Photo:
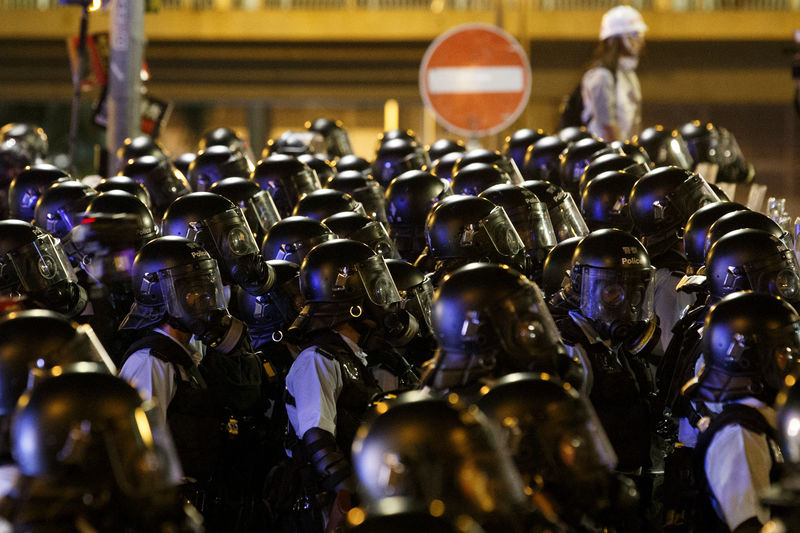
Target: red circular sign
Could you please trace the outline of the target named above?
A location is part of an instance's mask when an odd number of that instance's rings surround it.
[[[531,73],[528,58],[522,47],[511,35],[494,26],[483,24],[464,24],[451,29],[436,38],[428,48],[423,58],[419,76],[420,92],[426,106],[434,112],[439,122],[448,129],[460,134],[470,136],[493,134],[511,125],[524,109],[529,98],[531,87]]]

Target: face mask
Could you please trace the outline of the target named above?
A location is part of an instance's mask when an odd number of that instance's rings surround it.
[[[638,65],[638,60],[639,60],[637,56],[623,56],[618,59],[617,66],[619,70],[626,71],[632,71],[636,69]]]

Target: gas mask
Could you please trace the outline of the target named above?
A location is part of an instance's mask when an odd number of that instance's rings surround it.
[[[251,294],[263,294],[271,286],[274,275],[260,255],[258,246],[252,233],[240,208],[235,207],[203,221],[191,223],[186,238],[200,243],[208,250],[213,251],[212,255],[220,259],[225,268],[226,277]]]
[[[5,258],[0,259],[0,290],[9,293],[21,292],[42,307],[56,311],[71,317],[79,315],[87,304],[87,292],[80,286],[71,264],[59,241],[46,234],[39,234],[35,240],[7,254]]]

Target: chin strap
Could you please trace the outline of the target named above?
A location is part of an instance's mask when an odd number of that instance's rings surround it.
[[[329,432],[316,427],[308,430],[303,436],[302,440],[309,460],[315,471],[320,478],[324,487],[328,490],[333,492],[348,488],[347,483],[351,477],[352,473],[351,465],[347,457],[338,446],[333,435]]]

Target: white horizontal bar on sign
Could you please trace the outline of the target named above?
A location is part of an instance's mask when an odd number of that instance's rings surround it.
[[[524,88],[524,70],[519,66],[494,66],[492,67],[438,67],[430,69],[428,76],[428,90],[430,94],[500,93],[522,92]]]

